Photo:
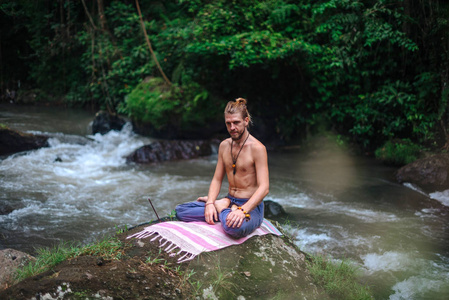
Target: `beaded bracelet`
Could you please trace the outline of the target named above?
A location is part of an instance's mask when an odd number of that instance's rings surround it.
[[[237,207],[237,209],[242,211],[243,212],[245,216],[245,220],[248,221],[252,218],[251,217],[249,213],[246,213],[248,212],[242,209],[244,208],[240,207]]]
[[[242,207],[237,207],[237,209],[242,211],[246,216],[247,212],[245,210],[244,211]]]

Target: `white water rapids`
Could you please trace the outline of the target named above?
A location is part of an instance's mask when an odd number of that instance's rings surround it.
[[[190,160],[147,165],[126,164],[125,156],[144,144],[150,143],[151,139],[133,134],[129,125],[120,132],[111,132],[105,135],[89,135],[88,123],[93,116],[77,111],[34,109],[0,107],[0,122],[21,130],[51,134],[50,147],[0,158],[0,206],[7,208],[0,218],[0,249],[9,248],[32,252],[35,247],[51,246],[63,241],[92,242],[101,235],[115,233],[116,227],[133,226],[156,218],[147,200],[149,196],[160,216],[168,215],[177,204],[194,200],[197,196],[206,194],[216,161],[216,156]],[[270,192],[267,198],[280,203],[289,214],[289,222],[284,226],[296,239],[302,251],[327,255],[336,261],[345,260],[357,266],[362,274],[362,280],[373,287],[376,299],[449,299],[449,190],[427,195],[412,187],[396,184],[392,175],[396,169],[386,167],[370,159],[352,156],[321,138],[314,147],[286,153],[269,152]],[[225,194],[225,182],[221,195]]]

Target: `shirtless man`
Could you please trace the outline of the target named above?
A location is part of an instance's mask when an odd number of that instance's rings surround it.
[[[176,209],[177,217],[182,221],[205,221],[210,224],[214,224],[214,221],[220,221],[225,232],[235,238],[243,237],[251,233],[260,226],[263,220],[264,209],[263,198],[269,193],[269,178],[266,147],[251,135],[247,128],[251,121],[251,117],[247,109],[245,99],[240,98],[235,101],[228,102],[224,112],[226,127],[231,137],[221,142],[218,152],[218,160],[213,178],[209,188],[208,196],[199,197],[197,201],[178,205]],[[228,195],[224,198],[217,200],[225,174],[226,174],[229,182]]]

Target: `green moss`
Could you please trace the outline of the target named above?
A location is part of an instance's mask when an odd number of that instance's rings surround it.
[[[136,120],[149,122],[156,128],[161,128],[168,122],[175,123],[179,116],[181,105],[180,89],[175,85],[169,86],[164,82],[162,78],[152,78],[148,80],[141,82],[128,96],[126,103],[129,116]]]
[[[343,261],[340,263],[332,263],[329,259],[318,256],[312,256],[307,264],[312,277],[317,285],[323,287],[327,293],[335,299],[343,299],[347,300],[356,299],[372,299],[372,295],[369,287],[363,285],[358,282],[358,276],[357,269],[349,264],[348,262]]]
[[[372,293],[368,286],[363,285],[359,283],[359,275],[356,268],[346,261],[337,264],[321,256],[308,254],[303,252],[306,256],[307,267],[314,282],[317,286],[323,288],[334,299],[343,299],[347,300],[354,299],[373,299]],[[289,221],[282,226],[277,222],[272,221],[283,234],[283,239],[285,243],[294,246],[297,250],[302,252],[294,242],[294,237],[287,231],[283,229],[287,227],[294,228],[300,227],[293,222]]]

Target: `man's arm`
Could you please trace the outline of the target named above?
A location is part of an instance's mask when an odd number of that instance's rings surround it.
[[[218,218],[217,211],[212,203],[215,203],[217,197],[221,189],[223,179],[226,172],[223,160],[223,154],[224,140],[219,147],[218,155],[218,159],[214,175],[209,188],[208,197],[206,204],[205,211],[205,216],[206,222],[210,224],[214,224],[214,220],[218,222]]]
[[[263,200],[265,196],[269,193],[269,174],[268,167],[267,154],[265,146],[261,145],[254,148],[253,154],[255,166],[258,188],[246,203],[242,207],[243,211],[249,212],[259,205]],[[245,218],[244,212],[240,210],[236,210],[230,213],[229,213],[226,219],[227,226],[235,228],[239,228],[243,222]]]
[[[258,188],[248,201],[241,207],[248,212],[252,210],[260,204],[269,192],[269,175],[267,155],[266,148],[262,145],[255,149],[254,153],[254,157],[256,173]]]

